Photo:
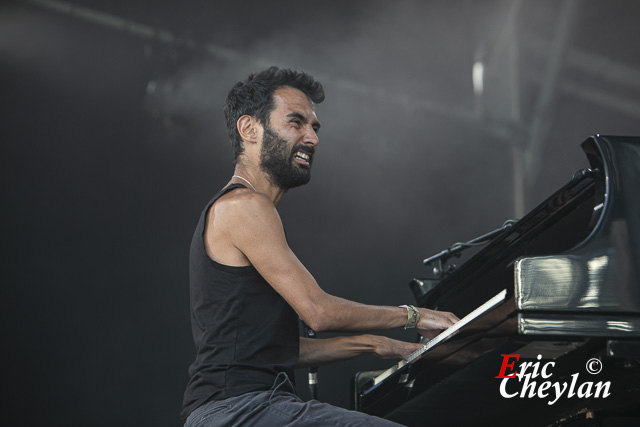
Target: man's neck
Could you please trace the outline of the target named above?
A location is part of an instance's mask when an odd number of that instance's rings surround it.
[[[284,194],[285,190],[273,184],[266,173],[256,166],[249,166],[241,164],[237,164],[234,171],[234,178],[229,182],[237,183],[241,183],[251,189],[252,185],[255,191],[263,194],[270,198],[275,206],[277,204]],[[246,185],[248,181],[250,185]],[[244,179],[237,178],[239,177]]]

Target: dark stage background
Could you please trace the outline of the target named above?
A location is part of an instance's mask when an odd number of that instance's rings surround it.
[[[3,425],[177,425],[187,368],[194,355],[189,323],[187,266],[189,239],[204,203],[230,178],[233,157],[223,124],[222,102],[232,83],[270,64],[303,68],[323,81],[328,99],[316,109],[323,126],[311,184],[289,192],[279,207],[293,249],[327,292],[366,303],[398,305],[412,302],[408,280],[430,274],[420,261],[453,243],[478,236],[533,208],[588,163],[578,144],[594,133],[640,135],[639,1],[329,1],[313,3],[288,1],[26,1],[12,0],[0,4],[0,137],[2,141],[3,311]],[[367,357],[320,369],[320,399],[341,406],[349,406],[349,381],[357,370],[389,367],[392,362]],[[471,81],[474,61],[484,64],[483,91]],[[395,330],[389,335],[412,340],[413,334]],[[302,370],[298,383],[301,394],[307,397]]]

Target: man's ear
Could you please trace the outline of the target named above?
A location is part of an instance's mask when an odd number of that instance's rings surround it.
[[[251,142],[256,143],[260,140],[262,128],[258,121],[254,117],[247,115],[243,115],[238,119],[237,124],[237,128],[240,135],[243,140],[247,142]]]

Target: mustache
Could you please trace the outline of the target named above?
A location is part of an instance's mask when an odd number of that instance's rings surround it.
[[[312,147],[305,145],[299,145],[293,148],[292,154],[298,151],[302,151],[307,153],[308,154],[312,155],[315,153],[315,149]]]

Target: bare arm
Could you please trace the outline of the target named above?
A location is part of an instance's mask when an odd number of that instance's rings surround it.
[[[300,352],[297,368],[301,368],[315,366],[320,366],[352,358],[364,354],[372,354],[381,358],[401,358],[405,359],[413,352],[420,348],[421,344],[405,342],[391,339],[383,336],[371,335],[360,335],[356,336],[344,336],[325,339],[320,339],[300,338]]]
[[[219,220],[216,227],[222,228],[222,234],[258,271],[265,279],[293,308],[302,319],[313,329],[317,331],[341,330],[360,331],[388,329],[406,325],[407,311],[399,307],[364,305],[325,293],[318,285],[313,277],[302,264],[288,246],[280,218],[272,202],[266,196],[256,193],[244,192],[230,202],[218,205],[216,209],[216,216]],[[421,318],[418,327],[420,333],[446,329],[459,319],[450,313],[420,309]]]

